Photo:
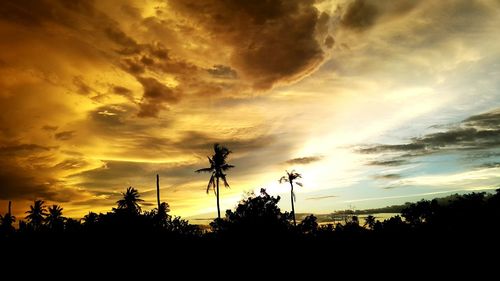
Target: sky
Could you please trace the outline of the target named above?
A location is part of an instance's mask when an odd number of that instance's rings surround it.
[[[500,0],[316,0],[264,0],[246,1],[214,0],[122,1],[4,0],[0,6],[0,213],[6,213],[8,200],[13,200],[13,212],[19,219],[35,198],[63,206],[65,216],[81,217],[90,211],[108,212],[129,185],[137,188],[145,200],[143,210],[154,209],[156,196],[155,175],[160,174],[161,200],[169,203],[172,215],[214,217],[217,211],[214,193],[205,194],[209,175],[193,173],[198,169],[207,167],[214,143],[220,143],[232,150],[228,162],[236,167],[228,172],[229,189],[221,189],[221,210],[234,208],[246,193],[264,188],[272,195],[281,196],[281,210],[290,210],[289,186],[277,183],[285,171],[294,169],[302,175],[303,187],[296,187],[296,213],[325,213],[348,208],[373,208],[454,193],[498,188],[500,181],[500,16]]]

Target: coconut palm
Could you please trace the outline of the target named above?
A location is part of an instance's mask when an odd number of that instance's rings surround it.
[[[140,199],[140,195],[136,189],[132,187],[128,187],[125,193],[122,193],[123,197],[123,199],[121,199],[116,202],[118,205],[118,209],[120,210],[124,210],[132,214],[138,214],[141,212],[141,208],[139,204],[141,202],[145,200]]]
[[[216,196],[217,203],[217,207],[218,219],[220,219],[220,214],[219,191],[219,182],[221,178],[225,187],[229,187],[229,185],[226,178],[226,174],[224,172],[234,167],[234,166],[227,163],[226,164],[226,160],[231,151],[227,148],[216,143],[213,148],[214,148],[214,153],[211,157],[207,157],[210,163],[210,167],[196,170],[197,173],[204,172],[212,173],[208,183],[206,191],[207,195],[211,187],[213,189]]]
[[[99,217],[96,213],[92,212],[89,212],[88,214],[83,217],[84,224],[85,226],[89,226],[97,224]]]
[[[296,221],[294,207],[294,202],[296,199],[294,191],[294,183],[302,187],[302,183],[294,181],[297,179],[303,177],[298,173],[294,171],[296,170],[292,170],[291,172],[286,171],[286,175],[281,177],[279,181],[280,183],[287,182],[290,184],[291,190],[291,203],[292,211],[294,226],[296,226]]]
[[[46,208],[44,205],[44,201],[42,200],[35,200],[33,205],[30,206],[30,210],[29,210],[25,213],[29,214],[25,217],[33,228],[33,229],[37,230],[41,227],[45,217],[47,214]]]
[[[0,234],[3,230],[3,232],[8,233],[13,231],[14,229],[15,228],[11,225],[15,222],[16,218],[11,213],[11,201],[9,201],[8,207],[8,211],[4,216],[0,215]]]
[[[48,208],[48,214],[46,218],[46,221],[49,228],[53,230],[61,230],[63,227],[65,218],[62,216],[62,212],[63,208],[57,205],[52,205],[52,206]]]

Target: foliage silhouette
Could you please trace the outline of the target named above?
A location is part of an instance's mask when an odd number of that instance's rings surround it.
[[[296,226],[294,207],[290,213],[281,211],[278,205],[280,197],[270,195],[263,187],[258,195],[248,192],[233,210],[227,210],[223,219],[219,217],[210,223],[210,230],[205,230],[179,217],[169,215],[170,209],[168,202],[161,202],[158,207],[148,211],[143,211],[140,205],[142,201],[139,191],[129,186],[116,206],[106,213],[89,212],[82,220],[64,218],[62,206],[52,205],[47,209],[42,200],[36,200],[26,213],[27,223],[20,220],[18,230],[13,227],[15,219],[10,210],[4,215],[0,215],[0,246],[11,246],[26,245],[34,248],[45,244],[65,246],[76,242],[93,247],[101,242],[103,248],[115,244],[123,251],[129,253],[141,249],[136,242],[152,243],[152,248],[165,249],[175,247],[186,249],[187,245],[205,246],[210,245],[217,247],[224,241],[241,243],[257,242],[261,249],[275,249],[262,246],[269,242],[273,245],[286,244],[286,249],[293,249],[288,245],[301,246],[308,249],[318,249],[348,253],[355,253],[357,248],[362,249],[379,247],[376,253],[390,249],[404,253],[447,246],[452,249],[462,241],[497,241],[499,235],[500,207],[500,188],[493,194],[479,193],[449,196],[447,201],[439,200],[422,200],[415,203],[407,203],[399,215],[379,222],[373,215],[366,216],[363,226],[354,210],[347,210],[339,222],[321,225],[315,215],[308,215]],[[232,166],[225,162],[229,151],[217,145],[214,148],[215,154],[210,160],[212,166],[203,171],[212,171],[208,188],[214,188],[217,195],[217,184],[219,176],[227,183],[224,172]],[[291,187],[292,207],[294,199],[293,187],[296,179],[301,175],[292,170],[280,182],[289,182]],[[463,247],[469,244],[459,244]]]
[[[252,193],[247,194],[247,198],[241,200],[234,211],[230,210],[226,210],[226,215],[224,219],[215,219],[210,225],[213,231],[220,236],[227,238],[244,237],[250,236],[254,238],[259,238],[282,237],[288,233],[290,229],[289,218],[290,220],[290,214],[286,212],[282,213],[277,205],[280,200],[280,196],[274,197],[269,195],[265,189],[261,189],[259,196]]]
[[[136,215],[140,213],[141,212],[141,208],[139,204],[139,203],[145,201],[141,199],[140,200],[140,195],[136,189],[132,187],[128,187],[125,193],[122,193],[123,197],[123,198],[117,201],[118,206],[119,207],[114,210],[117,212],[124,211],[128,214],[132,215]]]
[[[217,204],[217,209],[218,219],[221,218],[220,214],[219,191],[219,180],[222,179],[225,187],[230,187],[227,181],[226,176],[224,172],[235,167],[227,163],[226,160],[231,151],[227,148],[216,143],[213,147],[214,153],[211,157],[207,156],[210,164],[210,167],[199,169],[194,172],[198,173],[205,172],[211,173],[211,175],[206,189],[207,195],[211,187],[213,189],[216,196]]]
[[[62,216],[62,212],[63,208],[57,205],[52,205],[52,206],[48,208],[48,213],[45,220],[46,220],[46,224],[48,228],[54,231],[62,231],[64,228],[64,221],[67,219]]]
[[[31,227],[33,231],[34,230],[39,230],[42,228],[43,224],[45,218],[48,214],[43,200],[35,200],[33,205],[30,206],[30,210],[26,211],[27,216],[25,217],[28,221],[28,227]]]
[[[9,201],[8,206],[8,211],[3,217],[0,213],[0,236],[2,235],[9,236],[16,231],[14,227],[13,224],[16,220],[15,216],[12,215],[11,210],[11,201]]]
[[[279,183],[287,182],[290,184],[291,190],[291,203],[293,220],[294,226],[296,226],[296,222],[294,206],[294,202],[296,201],[296,197],[294,191],[294,183],[302,187],[302,183],[294,181],[297,179],[303,177],[298,173],[294,171],[296,170],[292,170],[291,172],[286,171],[286,175],[281,177],[279,181]]]

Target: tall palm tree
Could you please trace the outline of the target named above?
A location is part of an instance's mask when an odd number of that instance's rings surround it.
[[[48,214],[46,218],[47,225],[48,225],[50,229],[54,230],[59,229],[59,230],[63,228],[64,220],[66,219],[62,216],[62,212],[63,208],[57,205],[52,205],[52,206],[48,208]]]
[[[218,219],[220,219],[219,189],[219,180],[222,179],[225,187],[229,187],[224,171],[226,171],[236,166],[226,163],[226,160],[231,151],[227,148],[216,143],[213,148],[214,148],[214,153],[211,157],[207,156],[211,167],[196,170],[197,173],[204,172],[212,173],[208,183],[206,191],[207,195],[211,187],[214,191],[217,201],[217,207]]]
[[[121,199],[116,202],[118,205],[118,209],[120,210],[124,210],[132,214],[138,214],[141,212],[141,208],[139,204],[141,202],[145,200],[140,199],[140,195],[136,189],[132,187],[128,187],[125,193],[122,193],[123,197],[123,199]]]
[[[296,226],[296,220],[294,208],[294,202],[296,199],[294,191],[294,183],[302,187],[302,183],[294,181],[297,180],[295,179],[302,178],[301,174],[298,173],[293,170],[290,172],[286,171],[286,175],[281,177],[279,181],[279,183],[287,182],[290,184],[291,190],[291,203],[292,211],[294,226]]]
[[[47,214],[46,208],[44,205],[44,201],[42,200],[35,200],[33,205],[30,206],[30,210],[29,210],[25,213],[29,214],[25,217],[29,222],[29,224],[34,228],[32,229],[38,230],[42,225],[42,223],[44,219]]]

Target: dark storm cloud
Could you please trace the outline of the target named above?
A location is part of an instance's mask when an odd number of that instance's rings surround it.
[[[368,28],[374,24],[379,12],[377,6],[373,2],[375,1],[359,0],[355,0],[348,5],[345,13],[341,21],[342,26],[354,29],[362,30]]]
[[[75,198],[80,197],[75,189],[60,188],[61,182],[55,179],[45,175],[39,176],[31,170],[27,169],[16,164],[16,162],[3,159],[0,162],[2,168],[0,171],[0,181],[2,184],[2,188],[0,188],[0,199],[7,200],[19,200],[17,199],[33,200],[38,198],[60,202],[68,202]]]
[[[314,1],[261,0],[253,1],[225,1],[211,0],[207,1],[183,0],[173,0],[168,3],[173,8],[200,24],[205,29],[227,45],[232,48],[231,58],[232,66],[244,77],[250,80],[255,89],[268,89],[278,82],[288,82],[301,77],[314,69],[323,59],[323,52],[315,36],[319,15],[317,9],[313,6]]]
[[[156,116],[161,109],[166,108],[166,104],[171,103],[179,97],[164,85],[153,78],[143,76],[144,72],[148,70],[157,73],[193,74],[191,65],[179,58],[175,60],[169,58],[166,47],[156,42],[144,44],[140,44],[132,37],[121,29],[117,21],[113,20],[106,14],[96,8],[94,1],[75,1],[48,0],[44,1],[7,1],[0,6],[0,15],[4,15],[2,19],[18,25],[28,25],[50,34],[52,29],[47,27],[56,25],[67,33],[86,40],[88,44],[98,49],[101,56],[111,64],[120,66],[124,70],[134,76],[144,87],[143,103],[140,104],[140,116],[147,117]],[[75,76],[72,82],[79,94],[95,99],[91,94],[97,94],[99,98],[103,98],[102,94],[96,92],[92,85],[87,82],[82,76]],[[133,102],[132,94],[116,87],[114,93],[126,97]],[[130,13],[135,9],[122,4],[121,8]],[[186,77],[177,78],[182,82],[189,79]]]
[[[90,17],[99,16],[99,13],[95,10],[93,1],[79,0],[72,1],[56,0],[28,0],[24,1],[8,0],[4,0],[0,6],[0,18],[7,20],[14,23],[31,26],[38,26],[49,23],[55,23],[74,28],[80,24],[78,18],[81,14]]]
[[[310,156],[308,157],[304,157],[294,158],[286,161],[286,164],[288,164],[292,165],[297,164],[304,165],[319,161],[323,158],[320,156]]]
[[[171,104],[177,102],[179,99],[179,95],[174,89],[170,88],[159,82],[153,78],[147,78],[137,77],[138,81],[143,85],[144,91],[144,96],[143,94],[144,101],[140,105],[140,111],[138,116],[143,117],[153,117],[157,116],[160,110],[165,108],[164,104],[166,103]]]
[[[72,139],[75,135],[75,131],[64,131],[62,132],[57,133],[53,136],[58,140],[60,140],[64,141]]]
[[[390,0],[380,0],[376,1],[364,0],[355,0],[346,5],[341,21],[341,26],[358,31],[363,31],[375,25],[380,18],[385,17],[389,18],[401,16],[406,14],[423,1],[405,0],[394,1]]]
[[[417,153],[431,153],[446,150],[462,150],[485,149],[500,147],[500,112],[498,109],[493,111],[472,116],[466,119],[442,132],[428,134],[418,138],[413,138],[410,143],[405,144],[385,145],[376,145],[362,148],[357,151],[363,153],[405,152]]]

